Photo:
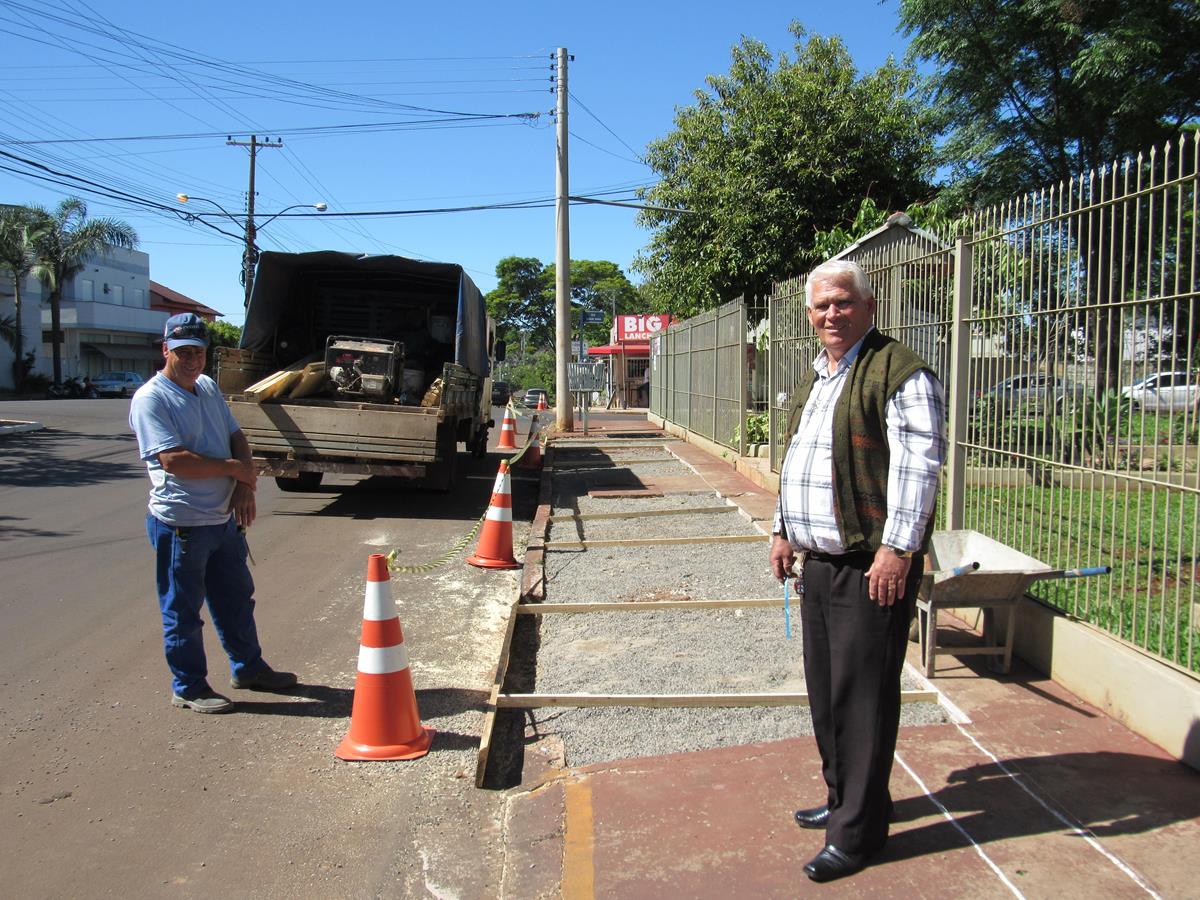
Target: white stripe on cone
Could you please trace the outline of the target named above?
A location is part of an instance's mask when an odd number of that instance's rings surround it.
[[[509,474],[506,469],[498,474],[494,484],[493,493],[507,495],[511,494],[511,489],[509,485]]]
[[[486,520],[504,522],[512,522],[512,511],[511,507],[501,507],[490,505],[486,515]]]
[[[374,582],[368,581],[366,587],[363,619],[371,621],[386,621],[398,616],[397,611],[389,589],[390,581]]]
[[[405,645],[402,643],[391,647],[373,648],[360,645],[358,664],[358,672],[365,674],[392,674],[408,669],[409,663]]]

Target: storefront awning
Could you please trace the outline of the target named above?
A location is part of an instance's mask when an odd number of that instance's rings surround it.
[[[650,342],[628,342],[630,343],[609,344],[593,347],[589,347],[587,351],[589,355],[604,356],[623,355],[636,358],[649,357],[650,349]]]
[[[162,359],[161,345],[131,344],[114,344],[81,342],[80,346],[83,351],[97,354],[111,360],[143,360],[156,361]]]

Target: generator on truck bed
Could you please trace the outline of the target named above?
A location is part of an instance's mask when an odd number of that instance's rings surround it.
[[[283,490],[307,490],[319,484],[324,473],[375,474],[419,479],[445,490],[456,481],[458,443],[480,456],[485,452],[491,420],[491,364],[504,357],[504,342],[496,342],[481,293],[459,265],[418,261],[396,256],[370,256],[323,251],[298,254],[265,252],[261,255],[240,346],[218,350],[217,381],[251,447],[260,474],[273,475]]]

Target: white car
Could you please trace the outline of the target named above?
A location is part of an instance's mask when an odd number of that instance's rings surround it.
[[[1181,412],[1190,407],[1195,409],[1200,401],[1200,378],[1185,371],[1171,371],[1154,373],[1122,389],[1121,396],[1130,400],[1133,407],[1153,412]]]
[[[102,373],[91,381],[99,396],[131,397],[144,382],[142,376],[136,372],[124,371]]]

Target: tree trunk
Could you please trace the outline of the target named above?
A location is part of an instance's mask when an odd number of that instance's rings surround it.
[[[50,294],[51,316],[51,336],[53,363],[53,381],[60,384],[62,380],[61,351],[60,345],[61,331],[61,289],[55,288]]]
[[[16,332],[14,346],[15,357],[13,365],[14,390],[19,393],[22,389],[24,381],[25,371],[23,336],[22,307],[20,277],[19,273],[14,273],[14,313]]]

